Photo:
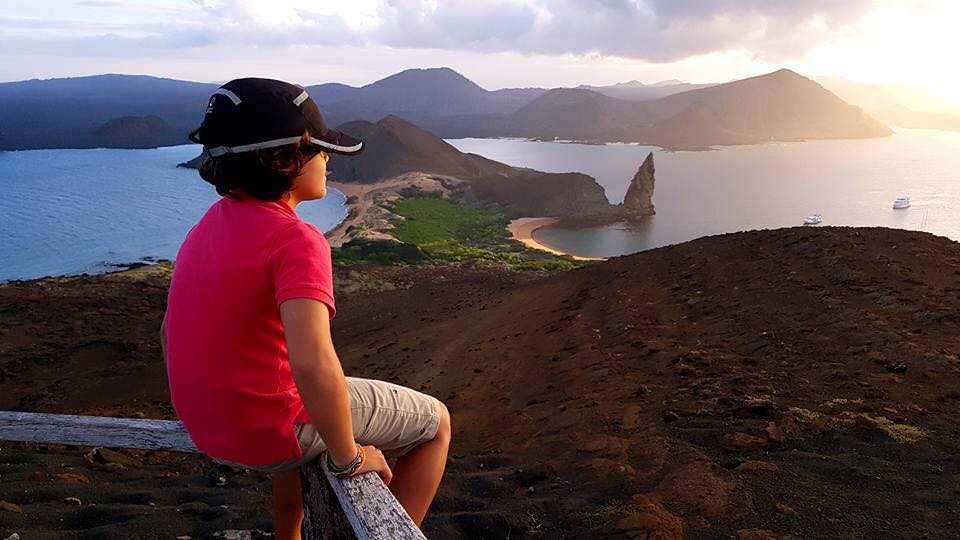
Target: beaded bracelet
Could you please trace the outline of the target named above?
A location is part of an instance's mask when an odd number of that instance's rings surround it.
[[[359,463],[355,470],[348,476],[352,477],[358,475],[363,468],[366,462],[366,454],[365,450],[362,446],[358,445],[361,454]]]
[[[348,477],[355,476],[362,468],[366,460],[365,451],[361,445],[357,444],[358,453],[352,462],[343,467],[338,467],[333,461],[329,451],[327,454],[327,467],[336,477]]]

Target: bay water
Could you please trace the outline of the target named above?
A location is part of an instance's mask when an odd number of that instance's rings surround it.
[[[558,250],[585,257],[611,257],[677,243],[704,236],[748,230],[799,226],[807,215],[822,213],[823,225],[874,226],[921,230],[960,241],[960,132],[900,129],[892,136],[874,139],[828,140],[724,147],[705,152],[669,152],[648,146],[624,144],[590,145],[510,139],[456,139],[447,141],[463,151],[476,153],[508,164],[552,172],[583,172],[596,178],[613,204],[621,202],[633,176],[648,153],[653,151],[656,169],[655,203],[656,214],[635,225],[616,224],[589,228],[541,228],[534,233],[535,240]],[[893,211],[892,202],[899,196],[911,196],[912,208]]]
[[[143,150],[113,149],[0,151],[0,282],[54,275],[105,272],[124,264],[174,258],[187,232],[220,197],[213,186],[203,181],[194,169],[178,168],[177,164],[199,155],[199,145],[178,146]],[[343,194],[331,189],[326,199],[301,203],[296,210],[300,217],[323,231],[331,229],[346,217],[345,200]]]
[[[613,204],[621,201],[636,170],[650,151],[654,152],[657,178],[654,200],[658,214],[633,225],[617,224],[588,228],[543,228],[533,234],[540,243],[583,257],[610,257],[686,241],[702,236],[747,230],[797,226],[809,214],[822,213],[825,225],[880,226],[926,231],[960,241],[960,133],[903,129],[888,138],[820,141],[725,147],[709,152],[669,152],[637,144],[588,145],[508,139],[448,139],[455,147],[513,165],[553,172],[580,171],[596,178]],[[212,186],[201,180],[196,170],[175,167],[199,153],[195,144],[146,150],[102,149],[0,152],[0,282],[54,275],[103,272],[131,263],[174,258],[186,233],[219,197]],[[346,217],[345,197],[333,189],[324,200],[303,203],[296,208],[300,217],[327,232]],[[911,209],[893,211],[892,200],[905,194],[913,197]]]

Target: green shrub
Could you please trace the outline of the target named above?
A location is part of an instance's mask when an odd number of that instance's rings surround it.
[[[356,239],[346,243],[341,247],[332,249],[332,257],[334,264],[345,265],[366,263],[387,266],[422,264],[427,261],[423,251],[415,245],[386,240],[376,240]]]
[[[510,237],[506,228],[510,220],[506,213],[487,209],[469,207],[458,202],[433,197],[419,196],[400,199],[393,204],[391,211],[405,219],[394,222],[393,236],[402,242],[420,245],[437,241],[452,240],[471,245],[492,246],[505,245]]]

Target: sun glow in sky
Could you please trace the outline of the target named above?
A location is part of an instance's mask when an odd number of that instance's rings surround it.
[[[960,106],[960,63],[957,58],[960,53],[960,2],[930,2],[924,9],[907,2],[889,2],[868,14],[861,23],[851,30],[846,38],[822,46],[809,52],[803,62],[815,72],[843,75],[853,79],[913,85],[930,90],[956,106]]]
[[[675,78],[691,82],[721,82],[769,72],[785,66],[808,76],[835,75],[858,81],[915,86],[929,94],[930,108],[960,105],[960,69],[956,68],[960,44],[960,2],[949,0],[737,0],[710,2],[679,2],[668,0],[357,0],[341,3],[296,0],[13,0],[0,3],[0,81],[111,73],[136,73],[204,81],[221,81],[244,75],[274,76],[306,84],[334,81],[362,85],[409,67],[451,66],[490,90],[502,87],[600,85],[633,80],[649,83]]]

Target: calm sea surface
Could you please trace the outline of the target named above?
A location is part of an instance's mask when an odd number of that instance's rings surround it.
[[[197,155],[199,146],[186,145],[146,150],[96,149],[88,150],[44,150],[0,152],[0,282],[44,276],[108,271],[118,264],[162,258],[173,259],[186,233],[219,198],[212,186],[203,181],[195,170],[175,167]],[[325,200],[305,202],[297,207],[298,215],[322,230],[330,230],[346,216],[343,194],[332,190]]]
[[[585,229],[544,228],[535,233],[535,238],[544,244],[579,256],[602,257],[621,255],[719,233],[800,225],[805,216],[821,212],[824,225],[878,226],[922,230],[960,241],[960,133],[904,129],[889,137],[879,139],[820,141],[728,147],[708,152],[667,152],[651,147],[632,145],[599,146],[503,139],[457,139],[448,141],[459,149],[513,165],[553,172],[580,171],[595,177],[613,203],[621,203],[631,179],[649,151],[653,151],[656,166],[655,215],[633,228],[621,224]],[[911,209],[894,211],[891,206],[894,199],[904,195],[912,197]]]
[[[725,148],[710,152],[667,152],[634,144],[598,146],[502,139],[450,139],[457,148],[514,165],[555,172],[580,171],[596,177],[613,203],[620,202],[634,173],[648,152],[655,152],[657,182],[654,200],[658,214],[635,226],[614,225],[585,229],[542,228],[534,236],[544,244],[581,256],[608,257],[680,242],[707,235],[753,229],[795,226],[808,214],[822,213],[825,225],[884,226],[928,231],[960,241],[960,133],[905,129],[890,137],[870,140],[820,141]],[[220,196],[192,170],[175,167],[198,153],[195,145],[150,149],[39,150],[0,153],[0,282],[51,275],[103,272],[125,263],[174,257],[187,231]],[[332,190],[326,199],[298,205],[298,215],[322,230],[330,230],[346,216],[343,194]],[[912,196],[913,208],[893,212],[891,202],[900,195]]]

